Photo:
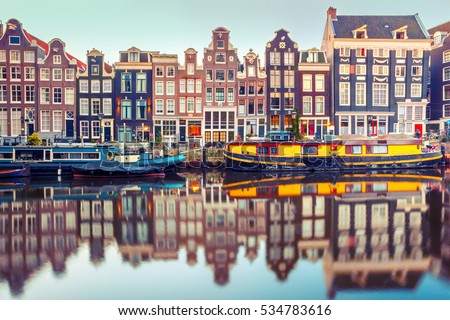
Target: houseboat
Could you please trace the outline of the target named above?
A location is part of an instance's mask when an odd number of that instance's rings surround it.
[[[348,135],[338,136],[328,141],[265,141],[234,142],[227,144],[224,154],[227,168],[243,171],[301,171],[324,170],[365,170],[418,169],[435,167],[443,159],[440,150],[433,150],[422,146],[422,140],[402,134],[389,134],[375,138],[357,135]]]
[[[18,146],[0,146],[0,170],[22,169],[26,165],[28,169],[22,175],[34,176],[41,175],[72,175],[71,169],[72,165],[78,165],[105,160],[110,156],[110,160],[114,160],[114,155],[108,152],[108,148],[100,146],[66,146],[62,147],[56,146],[32,146],[22,145]]]
[[[98,161],[96,162],[79,165],[73,165],[71,168],[74,178],[90,178],[94,177],[103,178],[114,178],[147,177],[162,178],[165,176],[164,172],[164,167],[145,166],[141,166],[135,163],[137,162],[128,163],[113,161]]]

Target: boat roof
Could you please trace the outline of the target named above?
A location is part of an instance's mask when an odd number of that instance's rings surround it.
[[[333,138],[333,142],[335,140],[374,140],[372,139],[374,138],[363,135],[351,134],[342,134],[344,135],[335,136],[337,137]]]
[[[389,134],[383,135],[378,137],[378,139],[385,140],[406,140],[413,139],[415,138],[411,135],[409,135],[402,133],[391,133]]]

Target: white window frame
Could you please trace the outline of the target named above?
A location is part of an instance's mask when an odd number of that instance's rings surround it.
[[[103,89],[103,93],[111,93],[112,91],[112,79],[103,79],[102,84]]]
[[[312,100],[312,96],[303,96],[303,100],[302,107],[303,114],[307,115],[311,115],[312,113],[313,105]],[[309,105],[309,109],[307,109],[308,107]]]
[[[422,84],[420,83],[412,83],[411,86],[411,97],[421,97],[422,95]]]
[[[355,102],[356,106],[366,106],[366,83],[364,82],[357,82],[355,85]]]
[[[395,83],[395,97],[405,97],[405,83]],[[402,89],[401,91],[400,93],[400,89]]]
[[[70,105],[74,105],[75,101],[75,88],[71,87],[66,87],[65,90],[65,96],[64,100],[65,104]]]
[[[89,93],[89,80],[80,80],[79,83],[79,92],[82,93]]]
[[[350,106],[350,93],[351,91],[350,86],[350,82],[340,82],[339,85],[339,105],[344,106]]]
[[[389,102],[389,88],[387,83],[373,83],[372,88],[372,102],[373,106],[388,106]],[[385,88],[385,95],[384,100],[385,98],[385,103],[378,103],[374,100],[377,98],[375,94],[376,87],[380,88]]]

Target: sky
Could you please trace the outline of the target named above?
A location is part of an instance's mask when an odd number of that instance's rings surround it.
[[[251,48],[264,60],[265,44],[275,36],[274,32],[282,28],[288,30],[292,39],[298,43],[300,49],[320,48],[326,19],[326,12],[329,6],[337,7],[337,15],[410,15],[418,13],[424,25],[428,29],[450,20],[450,0],[377,0],[373,1],[361,0],[226,0],[107,0],[0,0],[0,19],[4,23],[12,18],[18,19],[27,31],[47,42],[54,38],[59,38],[65,42],[67,51],[82,61],[86,61],[86,52],[94,48],[104,52],[106,61],[112,64],[119,59],[119,51],[125,51],[133,46],[146,51],[159,51],[163,53],[178,54],[180,64],[184,64],[184,51],[191,47],[199,52],[199,60],[203,55],[203,49],[208,46],[211,40],[212,30],[222,25],[230,30],[230,41],[237,50],[240,60]]]

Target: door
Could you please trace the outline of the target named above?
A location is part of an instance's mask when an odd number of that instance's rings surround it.
[[[419,132],[419,134],[418,138],[421,138],[422,136],[422,132],[423,128],[422,124],[415,124],[414,127],[414,133],[417,134],[415,133]]]
[[[111,127],[104,127],[104,141],[106,142],[111,141]]]
[[[180,142],[186,142],[186,127],[184,126],[180,126]]]
[[[73,126],[74,120],[72,119],[67,119],[66,122],[66,137],[73,137],[74,135],[74,124]]]
[[[28,123],[27,128],[28,135],[30,135],[34,133],[34,124],[32,123]]]

